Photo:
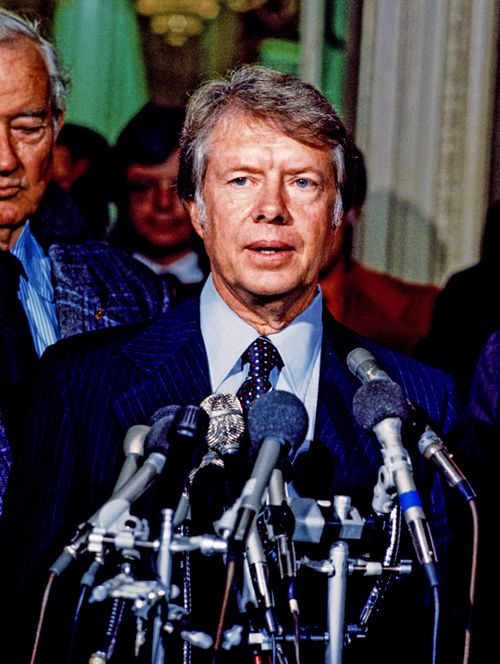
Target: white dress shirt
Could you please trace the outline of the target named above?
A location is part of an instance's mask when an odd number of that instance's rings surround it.
[[[197,253],[192,251],[172,263],[166,265],[162,265],[154,261],[148,257],[136,251],[133,255],[134,258],[141,262],[158,275],[167,274],[173,274],[183,284],[193,284],[201,282],[205,278],[199,263],[199,257]]]

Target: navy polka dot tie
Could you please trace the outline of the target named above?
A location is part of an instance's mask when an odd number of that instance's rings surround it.
[[[249,369],[248,376],[239,389],[237,395],[245,411],[252,402],[263,394],[270,390],[272,386],[269,380],[270,373],[274,367],[280,368],[284,365],[277,348],[265,337],[259,337],[251,344],[242,356],[242,360],[243,364],[249,363]]]

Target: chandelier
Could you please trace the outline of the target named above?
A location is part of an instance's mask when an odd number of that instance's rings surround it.
[[[162,35],[167,43],[173,46],[182,46],[188,39],[201,33],[203,29],[204,22],[217,18],[223,5],[235,12],[244,12],[259,8],[265,4],[268,0],[140,0],[136,0],[136,10],[138,14],[149,17],[151,29],[154,33]]]

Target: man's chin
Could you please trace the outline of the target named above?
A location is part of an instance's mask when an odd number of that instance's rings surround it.
[[[23,214],[18,210],[12,208],[12,206],[7,206],[4,202],[0,201],[0,229],[9,229],[13,231],[23,226],[28,218],[28,214]]]

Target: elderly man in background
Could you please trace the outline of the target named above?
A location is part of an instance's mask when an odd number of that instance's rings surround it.
[[[346,356],[360,345],[369,351],[415,406],[424,409],[429,423],[443,435],[463,465],[476,451],[453,392],[452,381],[444,374],[358,336],[332,319],[323,306],[318,275],[330,261],[335,231],[343,216],[344,160],[353,148],[349,133],[327,99],[313,87],[296,78],[256,66],[245,66],[223,79],[206,83],[190,98],[182,136],[179,190],[210,260],[211,272],[199,298],[184,301],[151,323],[67,339],[46,352],[24,435],[23,456],[9,483],[2,529],[0,623],[4,629],[2,642],[7,652],[18,646],[10,632],[19,620],[27,627],[26,640],[34,634],[35,617],[50,566],[76,530],[112,493],[122,460],[124,435],[135,423],[153,427],[158,410],[169,405],[194,406],[213,394],[238,395],[244,408],[269,389],[293,394],[307,413],[307,424],[290,452],[291,488],[300,495],[329,501],[336,495],[349,496],[362,515],[369,515],[382,457],[377,437],[353,415],[353,401],[361,382],[347,367]],[[456,530],[456,498],[418,452],[410,426],[403,436],[410,443],[413,472],[442,566],[442,647],[439,662],[462,663],[467,586],[462,565],[464,532]],[[369,637],[346,650],[346,662],[389,661],[399,664],[431,662],[433,602],[437,580],[429,582],[416,561],[414,573],[386,596]],[[39,647],[50,662],[63,661],[72,646],[73,662],[87,662],[96,640],[96,604],[81,606],[76,641],[69,643],[81,575],[90,563],[84,554],[54,587]],[[188,636],[201,628],[214,638],[225,589],[215,573],[191,575],[192,605],[187,607]],[[301,624],[325,631],[326,577],[314,580],[301,568],[296,575]],[[135,661],[134,650],[151,635],[125,610],[123,626],[113,644],[121,651],[117,662]],[[137,514],[148,519],[152,538],[158,534],[157,526],[169,486],[160,480],[136,506]],[[228,652],[209,652],[210,661],[255,661],[256,652],[245,640],[246,630],[240,646]],[[402,530],[402,552],[415,557],[407,529]],[[315,644],[303,661],[322,661],[324,655]],[[349,593],[347,621],[356,620],[357,603]],[[214,484],[207,487],[206,504],[220,488]],[[179,631],[175,630],[166,647],[176,647]],[[194,647],[192,655],[204,662],[203,651]],[[97,623],[97,635],[106,631],[107,622]],[[423,555],[434,559],[431,543]],[[189,574],[182,572],[176,582],[183,584]],[[198,566],[214,568],[203,558]]]
[[[0,406],[10,440],[14,442],[18,421],[25,417],[26,392],[32,379],[32,373],[45,349],[61,338],[88,331],[151,318],[168,307],[168,292],[150,273],[124,254],[104,243],[86,241],[89,227],[66,194],[54,184],[50,184],[52,155],[57,135],[63,123],[67,83],[52,45],[41,36],[36,25],[2,8],[0,14]],[[7,450],[0,466],[1,485],[5,482],[11,461]]]

